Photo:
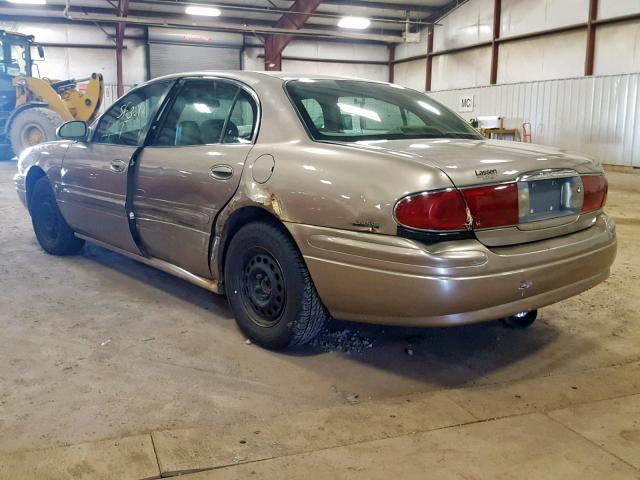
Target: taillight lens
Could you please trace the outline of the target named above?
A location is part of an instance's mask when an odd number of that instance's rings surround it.
[[[604,175],[585,175],[581,177],[584,190],[584,199],[582,208],[582,212],[586,212],[602,208],[605,204],[608,191],[608,183]]]
[[[513,183],[469,188],[461,190],[451,189],[435,192],[427,192],[411,195],[400,200],[397,204],[395,210],[396,220],[402,225],[406,227],[423,230],[448,231],[465,230],[469,228],[469,213],[473,221],[473,228],[493,228],[518,224],[519,214],[517,185]]]
[[[467,212],[464,200],[460,192],[456,189],[448,189],[443,191],[433,192],[427,192],[411,195],[402,199],[396,204],[395,211],[396,220],[403,226],[416,229],[446,231],[462,230],[466,228],[467,218]]]
[[[517,183],[509,183],[511,184],[493,185],[469,188],[462,190],[465,199],[474,221],[474,228],[493,228],[519,224],[518,192]]]

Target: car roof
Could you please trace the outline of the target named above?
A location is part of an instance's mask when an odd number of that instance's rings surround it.
[[[197,71],[177,73],[167,75],[155,78],[145,83],[155,83],[153,82],[196,76],[216,76],[234,79],[251,84],[263,80],[270,79],[284,81],[288,80],[309,79],[321,80],[325,79],[330,80],[354,80],[377,83],[387,83],[385,82],[380,82],[354,77],[329,75],[303,74],[275,71],[255,71],[233,70],[204,70],[202,71]]]

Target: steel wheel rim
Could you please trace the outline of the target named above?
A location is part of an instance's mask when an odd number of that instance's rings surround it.
[[[252,322],[261,327],[269,328],[275,325],[280,321],[284,309],[286,296],[284,278],[281,267],[275,258],[268,251],[261,249],[255,249],[246,256],[242,271],[242,296]]]

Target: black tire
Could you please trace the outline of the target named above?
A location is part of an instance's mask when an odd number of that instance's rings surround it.
[[[530,327],[535,321],[537,317],[537,310],[533,310],[525,313],[524,312],[507,317],[503,318],[502,322],[507,326],[514,329],[524,329]]]
[[[50,183],[46,177],[42,177],[36,181],[33,190],[30,201],[30,210],[33,228],[37,239],[42,248],[47,252],[54,255],[71,255],[76,253],[81,249],[84,244],[84,240],[75,237],[73,231],[65,221],[59,209],[52,189]]]
[[[242,227],[232,239],[225,260],[225,289],[231,309],[240,328],[251,341],[265,348],[278,349],[305,344],[315,337],[325,324],[329,316],[316,291],[301,255],[291,238],[277,225],[261,222],[255,222]]]
[[[22,151],[30,146],[48,141],[56,140],[56,129],[65,122],[57,112],[45,107],[34,107],[21,111],[12,121],[9,130],[9,137],[12,149],[15,155],[19,156]]]

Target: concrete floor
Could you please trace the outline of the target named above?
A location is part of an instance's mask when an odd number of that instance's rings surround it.
[[[611,173],[608,211],[618,220],[619,252],[611,279],[587,293],[541,310],[537,324],[528,331],[507,330],[497,323],[450,329],[407,329],[336,323],[331,328],[348,328],[373,340],[374,347],[362,353],[329,353],[309,347],[277,354],[246,344],[229,313],[225,300],[175,278],[91,245],[77,257],[59,258],[46,255],[36,244],[28,216],[13,191],[14,162],[0,162],[0,478],[154,478],[160,475],[192,473],[193,479],[288,478],[423,478],[427,470],[430,478],[640,478],[640,189],[639,175]]]

